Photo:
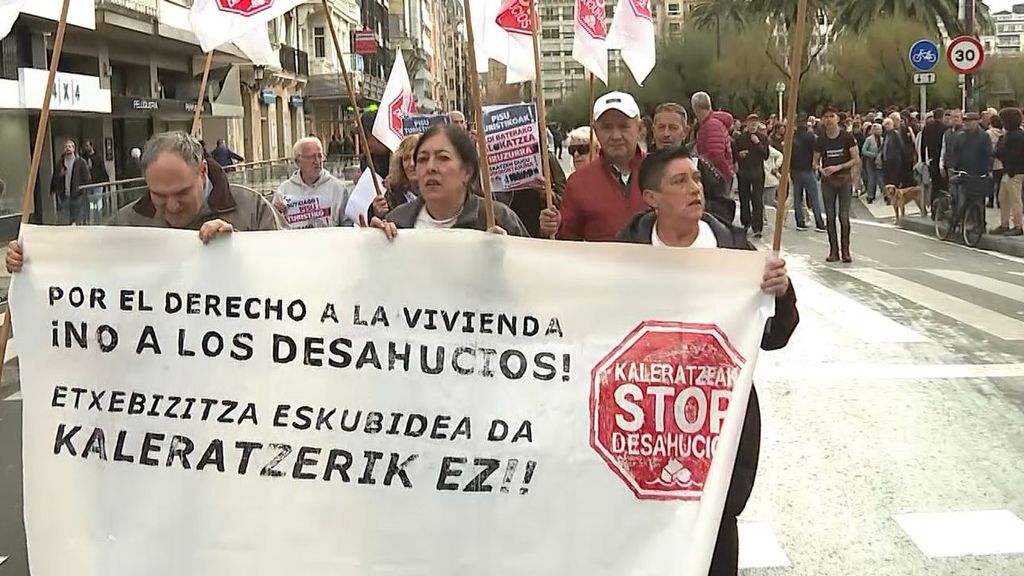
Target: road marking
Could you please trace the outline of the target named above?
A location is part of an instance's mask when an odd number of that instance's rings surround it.
[[[1004,340],[1024,340],[1024,322],[1009,317],[947,294],[879,270],[871,269],[848,269],[841,272],[899,296],[951,318]]]
[[[930,342],[930,339],[900,323],[838,291],[826,286],[805,274],[791,271],[791,279],[800,301],[801,308],[813,312],[827,322],[865,342],[880,343]]]
[[[8,557],[4,556],[0,556],[0,565],[1,565],[7,561]]]
[[[940,269],[936,270],[925,270],[930,274],[945,278],[966,286],[973,287],[998,295],[1024,302],[1024,287],[1014,284],[990,278],[986,276],[955,270],[949,270]]]
[[[922,252],[923,255],[926,256],[942,261],[946,262],[948,259],[935,255],[926,252]]]
[[[992,364],[896,364],[856,363],[822,363],[800,364],[780,360],[778,364],[769,362],[759,362],[755,372],[755,381],[783,381],[806,380],[824,382],[847,383],[857,381],[938,380],[989,378],[1011,378],[1018,379],[1024,377],[1024,363]]]
[[[899,246],[900,244],[898,243],[883,239],[878,239],[878,241],[889,245],[895,246]]]
[[[999,259],[1020,264],[1024,264],[1024,258],[1021,258],[999,252],[979,249],[952,242],[948,242],[946,245],[990,256]],[[934,236],[920,233],[912,230],[892,227],[895,230],[901,233],[932,241],[938,241]],[[857,221],[861,224],[873,225],[874,224],[866,221]]]
[[[19,390],[8,397],[3,400],[5,401],[21,401],[23,398],[20,390]]]
[[[768,523],[758,522],[746,522],[738,524],[739,544],[739,569],[783,567],[788,567],[792,564],[779,544],[774,531]]]
[[[1007,509],[986,511],[905,514],[892,516],[897,523],[927,558],[935,558],[1005,554],[1024,554],[1024,521]]]

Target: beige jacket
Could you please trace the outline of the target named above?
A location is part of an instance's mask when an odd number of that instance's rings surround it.
[[[208,162],[208,176],[212,183],[213,187],[206,204],[193,222],[188,225],[185,229],[198,230],[206,222],[217,219],[223,220],[231,224],[236,231],[267,231],[280,229],[278,218],[271,204],[255,191],[243,186],[230,184],[223,170],[214,162]],[[148,191],[143,197],[119,210],[109,224],[113,226],[131,226],[161,228],[172,227],[157,212]]]

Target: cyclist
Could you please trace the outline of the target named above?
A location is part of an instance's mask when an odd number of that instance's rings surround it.
[[[956,207],[954,222],[959,222],[969,198],[985,198],[989,185],[987,181],[992,169],[993,161],[993,150],[990,137],[980,129],[980,118],[977,112],[969,112],[964,117],[964,131],[953,143],[954,148],[952,173],[963,173],[960,185],[951,187]]]

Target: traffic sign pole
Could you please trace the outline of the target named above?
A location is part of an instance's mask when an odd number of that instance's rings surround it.
[[[910,64],[921,74],[915,74],[914,82],[920,85],[920,116],[922,119],[926,116],[927,83],[934,81],[934,75],[929,72],[934,69],[938,62],[939,58],[939,49],[936,43],[927,39],[921,39],[912,45],[909,55]],[[924,78],[931,77],[930,80]]]
[[[927,87],[923,83],[920,87],[920,118],[923,120],[925,117],[927,108],[926,107],[926,99]]]

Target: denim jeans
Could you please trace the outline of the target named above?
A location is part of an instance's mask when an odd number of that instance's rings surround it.
[[[76,197],[72,198],[57,199],[57,205],[58,213],[61,225],[69,225],[73,224],[82,225],[86,225],[87,221],[89,204],[87,196],[84,193]]]
[[[876,168],[873,161],[869,161],[864,164],[865,193],[869,201],[873,201],[878,196],[882,185],[880,169]]]
[[[830,247],[830,254],[838,254],[841,245],[843,255],[849,253],[850,235],[850,211],[852,195],[852,189],[851,184],[831,185],[823,179],[822,186],[822,194],[825,206],[827,223],[827,229]],[[840,232],[837,238],[836,221],[838,215]]]
[[[822,210],[819,200],[818,184],[811,170],[797,170],[792,172],[793,194],[793,206],[797,227],[804,227],[805,223],[803,210],[806,194],[806,202],[810,204],[816,228],[825,228],[821,214]]]

